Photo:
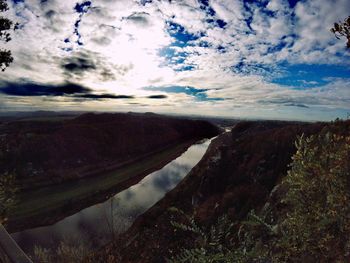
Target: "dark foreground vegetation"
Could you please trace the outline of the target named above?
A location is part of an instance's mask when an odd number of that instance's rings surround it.
[[[98,252],[93,253],[85,262],[257,262],[349,262],[350,258],[349,190],[350,138],[350,121],[326,124],[322,123],[310,124],[275,122],[243,122],[236,125],[231,132],[222,134],[212,143],[203,159],[180,184],[153,207],[140,217],[126,233]]]
[[[45,185],[56,184],[68,180],[86,177],[117,168],[141,158],[189,140],[196,140],[217,135],[219,131],[215,126],[203,121],[195,121],[171,118],[154,114],[98,114],[88,113],[74,118],[67,118],[47,117],[43,119],[27,119],[3,122],[0,126],[0,174],[15,172],[17,180],[21,183],[20,188],[32,188]]]

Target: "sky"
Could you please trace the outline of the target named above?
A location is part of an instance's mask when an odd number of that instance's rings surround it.
[[[175,0],[169,1],[135,0],[96,0],[84,1],[62,0],[8,0],[10,10],[3,14],[21,25],[12,35],[12,41],[0,46],[12,51],[14,62],[5,72],[0,73],[0,111],[64,110],[77,111],[126,111],[205,115],[238,118],[286,119],[297,120],[332,120],[338,117],[345,119],[350,111],[350,50],[346,50],[346,39],[336,39],[330,30],[334,23],[342,21],[350,15],[350,0],[260,0]]]

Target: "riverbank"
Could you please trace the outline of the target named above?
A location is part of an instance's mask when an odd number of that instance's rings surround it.
[[[114,113],[87,113],[74,118],[53,121],[45,120],[36,121],[26,120],[16,120],[8,122],[0,126],[0,174],[12,173],[16,175],[17,187],[21,190],[32,190],[92,176],[122,167],[182,142],[216,136],[220,131],[218,127],[207,122],[176,118],[154,114]]]
[[[139,159],[104,174],[79,180],[71,181],[56,185],[34,190],[27,190],[20,193],[17,197],[17,205],[9,211],[9,219],[6,225],[7,230],[12,233],[31,228],[52,224],[62,219],[96,203],[102,202],[108,199],[115,194],[135,184],[147,175],[159,169],[186,151],[188,147],[195,143],[194,139],[183,142]]]

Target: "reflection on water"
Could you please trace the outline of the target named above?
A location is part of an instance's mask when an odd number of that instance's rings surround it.
[[[18,233],[12,234],[14,238],[23,249],[28,252],[32,251],[34,245],[39,245],[43,247],[56,247],[61,240],[69,239],[88,240],[95,245],[99,245],[110,239],[112,234],[124,231],[130,226],[136,217],[144,212],[158,201],[169,191],[175,187],[200,160],[204,154],[211,140],[208,140],[191,146],[185,153],[159,170],[150,174],[137,184],[117,194],[106,202],[92,206],[62,220],[54,225],[27,230]]]

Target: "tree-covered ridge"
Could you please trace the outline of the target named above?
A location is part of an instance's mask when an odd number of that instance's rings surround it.
[[[2,138],[0,142],[0,174],[9,171],[16,171],[16,177],[22,184],[24,188],[34,187],[30,183],[34,181],[49,184],[93,175],[106,168],[113,169],[119,165],[171,146],[181,142],[200,139],[217,135],[220,131],[217,127],[205,121],[186,120],[159,115],[145,114],[103,113],[99,114],[87,113],[74,118],[54,121],[50,120],[26,120],[4,123],[0,128],[0,134]]]
[[[267,203],[258,213],[251,211],[245,220],[234,222],[221,218],[214,224],[208,227],[199,227],[192,219],[188,219],[187,224],[174,223],[175,228],[194,233],[194,247],[184,249],[168,261],[173,262],[348,262],[350,258],[350,207],[349,203],[350,193],[350,137],[348,126],[338,122],[323,129],[320,133],[308,137],[302,136],[297,139],[296,143],[297,151],[294,155],[287,175],[273,190]]]

